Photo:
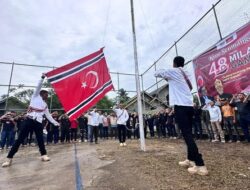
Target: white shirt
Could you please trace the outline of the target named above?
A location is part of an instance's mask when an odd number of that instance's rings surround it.
[[[221,123],[222,118],[220,109],[219,107],[215,105],[212,107],[209,105],[207,106],[205,106],[204,109],[209,111],[210,119],[211,122],[220,121]]]
[[[155,76],[156,77],[158,77],[163,78],[167,80],[169,84],[169,102],[170,106],[178,105],[181,106],[193,106],[193,97],[191,93],[187,83],[183,75],[179,69],[180,68],[171,68],[173,69],[160,70],[156,71]],[[185,73],[190,80],[190,75],[185,71],[181,68]]]
[[[104,116],[99,114],[99,119],[98,117],[99,121],[99,124],[103,124],[103,122]]]
[[[50,114],[46,103],[42,98],[40,95],[40,91],[42,86],[43,80],[44,79],[40,79],[36,89],[33,95],[32,96],[30,103],[31,111],[27,113],[27,116],[29,116],[34,119],[40,123],[42,123],[43,119],[43,115],[45,115],[48,120],[56,126],[59,126],[59,123],[52,118],[51,114]],[[41,110],[39,111],[34,111],[36,110]]]
[[[129,118],[129,116],[127,110],[118,108],[119,109],[114,109],[112,110],[116,113],[117,119],[117,124],[124,125],[126,125],[126,123]]]
[[[91,116],[90,119],[90,125],[94,126],[98,126],[99,124],[99,113],[97,112],[93,111],[88,114]]]

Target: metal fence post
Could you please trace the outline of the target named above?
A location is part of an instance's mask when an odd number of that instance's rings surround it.
[[[222,40],[222,36],[219,24],[216,12],[214,3],[213,6],[212,6],[215,18],[218,31],[219,32],[220,40]]]
[[[13,74],[14,66],[15,63],[13,62],[12,64],[10,78],[9,82],[7,95],[6,99],[5,108],[5,113],[7,111],[8,103],[9,96],[10,90],[12,79]]]
[[[157,99],[159,96],[159,92],[158,87],[159,89],[158,84],[158,79],[159,78],[155,77],[157,89]],[[155,72],[157,68],[156,67],[156,62],[154,65],[155,70]]]
[[[177,43],[175,42],[174,44],[175,48],[176,56],[178,56],[178,52]]]
[[[143,112],[147,111],[146,110],[145,101],[145,95],[143,81],[143,75],[141,75],[142,91],[143,93],[142,100],[143,98]]]

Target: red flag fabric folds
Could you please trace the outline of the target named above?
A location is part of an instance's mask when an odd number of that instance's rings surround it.
[[[79,117],[82,113],[86,111],[98,102],[102,98],[104,97],[106,93],[113,89],[113,85],[107,66],[103,51],[101,48],[100,50],[87,56],[73,62],[51,71],[45,74],[48,78],[48,80],[51,84],[70,119],[73,120]]]

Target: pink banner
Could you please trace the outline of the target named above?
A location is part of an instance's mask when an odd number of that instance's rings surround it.
[[[213,96],[224,94],[233,94],[241,92],[250,92],[250,22],[228,36],[208,50],[194,59],[194,66],[196,79],[198,87],[198,90],[205,87],[208,95]]]

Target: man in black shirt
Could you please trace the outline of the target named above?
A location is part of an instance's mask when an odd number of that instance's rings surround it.
[[[9,112],[7,113],[0,118],[1,122],[3,125],[3,127],[1,135],[1,145],[0,149],[2,150],[5,146],[5,144],[6,144],[6,145],[7,150],[11,145],[12,147],[11,140],[12,134],[14,131],[15,124],[14,117],[13,113]],[[7,144],[6,143],[7,142]]]
[[[235,101],[236,97],[234,95],[230,102],[230,105],[234,107],[237,107],[237,110],[239,115],[240,125],[242,129],[246,140],[250,143],[250,138],[248,126],[250,125],[250,106],[249,95],[245,96],[245,94],[243,93],[239,93],[237,96],[237,97],[238,101]]]

